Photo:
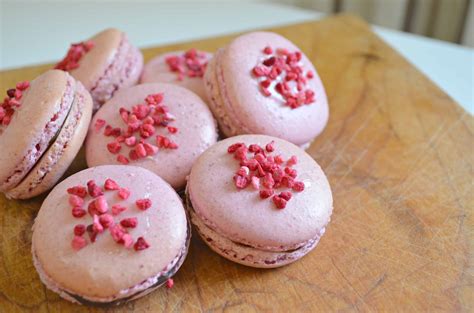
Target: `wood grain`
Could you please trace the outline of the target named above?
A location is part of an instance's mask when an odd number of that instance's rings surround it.
[[[473,119],[436,86],[380,39],[360,19],[349,16],[338,16],[319,21],[272,29],[294,41],[314,62],[327,88],[331,113],[328,127],[308,150],[326,171],[333,189],[335,205],[332,221],[317,249],[295,264],[277,270],[258,270],[234,264],[213,253],[195,236],[187,259],[175,280],[175,287],[171,290],[163,288],[141,299],[110,311],[123,312],[224,311],[228,312],[287,311],[325,312],[332,311],[473,311],[472,231],[473,227]],[[100,310],[68,303],[43,287],[33,267],[30,254],[31,225],[43,198],[37,198],[30,201],[10,201],[0,195],[0,312],[96,312]],[[236,35],[144,50],[146,60],[161,52],[193,47],[213,51],[232,40]],[[32,79],[50,66],[46,65],[1,72],[0,90],[5,90],[19,80]],[[77,171],[85,166],[81,153],[70,172]]]

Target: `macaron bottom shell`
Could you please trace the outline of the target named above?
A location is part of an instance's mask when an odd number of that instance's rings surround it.
[[[304,243],[298,248],[285,251],[271,251],[255,248],[249,245],[241,244],[223,236],[207,226],[204,222],[195,212],[188,194],[186,194],[186,206],[192,222],[201,238],[212,250],[228,260],[250,267],[261,268],[275,268],[287,265],[300,259],[315,248],[326,229],[322,228],[316,237]]]
[[[221,91],[218,78],[219,72],[217,65],[218,59],[222,53],[222,49],[220,49],[208,63],[207,70],[204,76],[204,83],[206,87],[207,96],[208,100],[208,104],[212,112],[217,118],[220,130],[225,137],[232,137],[240,134],[251,133],[248,129],[244,128],[242,124],[237,118],[236,114],[232,114],[233,110],[230,106],[230,102]],[[225,84],[221,78],[221,83],[224,85],[222,90],[225,90]]]

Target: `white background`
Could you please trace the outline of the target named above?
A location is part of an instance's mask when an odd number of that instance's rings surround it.
[[[62,57],[71,42],[80,41],[107,27],[117,27],[127,32],[132,42],[141,47],[160,45],[254,29],[306,21],[322,17],[322,13],[266,3],[236,2],[176,2],[170,3],[147,1],[63,1],[59,2],[31,1],[26,2],[0,0],[0,18],[1,22],[0,37],[0,69],[6,69],[41,63],[56,61]],[[474,112],[474,100],[474,50],[456,45],[377,27],[375,31],[436,83],[467,110]]]

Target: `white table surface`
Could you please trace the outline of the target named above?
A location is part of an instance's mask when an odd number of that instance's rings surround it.
[[[313,11],[267,3],[243,2],[202,2],[186,3],[180,2],[170,3],[147,1],[135,1],[49,2],[25,2],[6,0],[0,0],[0,70],[59,60],[68,48],[69,43],[82,40],[107,27],[117,27],[127,32],[132,42],[141,47],[160,45],[254,29],[301,22],[320,18],[325,15]],[[474,114],[474,50],[457,45],[378,27],[374,30],[387,42],[396,49],[466,109]]]

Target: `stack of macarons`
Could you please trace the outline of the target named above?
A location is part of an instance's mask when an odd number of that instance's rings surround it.
[[[67,300],[82,304],[103,306],[120,304],[142,296],[162,285],[173,287],[172,277],[183,263],[188,251],[192,223],[198,234],[213,251],[234,262],[253,267],[270,268],[282,266],[300,259],[315,247],[324,233],[332,212],[332,196],[330,186],[322,169],[303,149],[323,131],[328,119],[328,104],[323,85],[313,64],[294,44],[277,34],[266,32],[243,34],[213,54],[195,49],[172,52],[157,56],[144,65],[142,53],[131,44],[125,33],[115,29],[107,29],[84,41],[71,45],[65,56],[55,67],[30,82],[21,82],[7,92],[7,96],[0,107],[0,191],[15,199],[28,199],[53,188],[42,204],[34,224],[32,246],[33,262],[43,283]],[[84,143],[87,168],[58,183]],[[184,197],[185,206],[178,193]]]

